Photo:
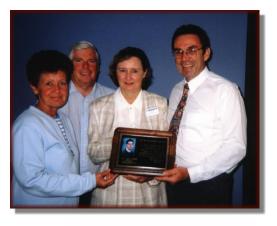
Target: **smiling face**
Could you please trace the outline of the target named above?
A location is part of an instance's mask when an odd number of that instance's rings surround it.
[[[73,63],[74,69],[73,73],[72,80],[77,87],[86,87],[90,86],[92,87],[96,81],[98,72],[98,61],[96,53],[92,48],[86,48],[84,49],[77,49],[73,51],[72,61]]]
[[[205,50],[202,49],[202,45],[197,35],[189,34],[184,34],[186,35],[181,35],[176,38],[174,42],[174,50],[183,50],[183,53],[179,55],[175,55],[175,63],[178,71],[185,77],[187,81],[189,81],[198,75],[204,68],[206,64],[205,63],[209,58],[211,53],[209,48]],[[198,50],[190,54],[188,53],[191,48],[194,48]]]
[[[146,75],[146,71],[143,70],[143,67],[139,58],[137,57],[132,57],[128,59],[118,63],[117,66],[116,71],[116,75],[118,80],[119,86],[123,95],[126,94],[138,95],[142,88],[142,82]]]
[[[62,71],[53,72],[49,72],[41,74],[40,79],[37,86],[33,86],[31,85],[32,90],[37,97],[38,97],[38,101],[37,106],[40,110],[53,117],[56,116],[57,110],[63,106],[66,102],[68,97],[68,86],[65,73]]]

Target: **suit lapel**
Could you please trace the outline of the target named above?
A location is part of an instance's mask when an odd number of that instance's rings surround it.
[[[115,111],[114,100],[114,95],[112,95],[108,98],[107,103],[108,104],[103,105],[102,108],[105,108],[103,112],[103,116],[101,118],[102,120],[101,125],[103,125],[102,129],[103,134],[108,131],[109,134],[110,132],[110,136],[113,136],[113,132],[114,118]]]
[[[146,116],[146,112],[149,107],[154,106],[154,104],[150,97],[146,91],[142,91],[142,103],[143,107],[142,107],[141,124],[141,128],[144,129],[153,129],[157,127],[156,125],[156,121],[152,116],[151,118]]]

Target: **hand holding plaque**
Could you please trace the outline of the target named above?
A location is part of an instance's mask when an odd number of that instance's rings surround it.
[[[176,138],[173,132],[165,131],[150,130],[140,129],[124,128],[120,127],[115,130],[113,140],[112,151],[110,161],[110,168],[113,172],[121,174],[126,174],[145,175],[152,176],[161,175],[164,170],[168,169],[173,168],[175,159],[175,148]]]

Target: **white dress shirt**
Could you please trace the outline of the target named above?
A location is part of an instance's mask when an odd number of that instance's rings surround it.
[[[176,147],[176,165],[188,168],[189,177],[192,183],[210,179],[223,173],[232,171],[238,163],[246,154],[246,117],[244,103],[237,86],[224,78],[211,72],[206,68],[196,77],[188,82],[189,88],[188,98],[180,124]],[[169,106],[168,121],[170,121],[176,109],[183,92],[183,87],[186,81],[184,80],[175,85],[170,95]]]

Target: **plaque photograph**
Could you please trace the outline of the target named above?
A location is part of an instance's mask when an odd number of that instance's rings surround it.
[[[152,175],[161,175],[164,170],[168,169],[173,168],[175,159],[175,147],[176,139],[175,135],[171,132],[167,131],[147,130],[143,129],[138,129],[126,128],[120,127],[115,130],[113,138],[112,150],[111,154],[110,163],[110,168],[114,173],[123,174]]]

